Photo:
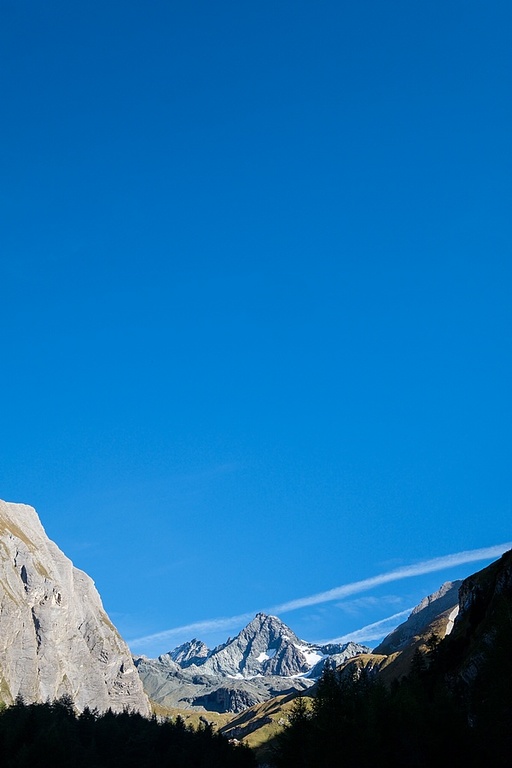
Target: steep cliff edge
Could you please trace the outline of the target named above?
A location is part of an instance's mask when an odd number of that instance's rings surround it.
[[[394,630],[373,650],[374,654],[390,655],[402,651],[415,640],[423,639],[434,630],[432,624],[441,620],[441,626],[436,628],[440,638],[450,633],[453,626],[453,621],[458,612],[458,594],[462,581],[445,582],[435,593],[424,598],[413,610],[407,620],[401,624]]]
[[[126,707],[149,716],[149,704],[127,646],[107,616],[93,581],[75,566],[47,536],[35,510],[28,505],[0,502],[0,700],[10,704],[19,694],[26,702],[42,702],[55,699],[65,694],[71,697],[77,709],[82,710],[87,706],[92,709],[121,711]]]
[[[356,668],[364,668],[368,671],[379,675],[380,679],[387,684],[410,673],[411,663],[416,651],[426,652],[428,648],[428,639],[432,634],[441,639],[449,635],[454,626],[454,622],[459,611],[458,603],[461,581],[443,583],[440,589],[424,598],[413,610],[407,620],[395,628],[370,654],[362,654],[342,665],[343,669],[350,673]]]
[[[465,579],[459,591],[459,614],[447,643],[443,645],[440,661],[449,685],[467,700],[474,711],[481,709],[481,701],[487,702],[485,709],[489,712],[507,702],[509,716],[512,717],[512,707],[510,703],[510,684],[512,680],[512,660],[510,652],[512,641],[512,551],[508,551],[501,558],[482,570]]]

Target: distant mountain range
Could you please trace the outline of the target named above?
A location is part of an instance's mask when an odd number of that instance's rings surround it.
[[[336,765],[358,768],[362,766],[382,766],[388,768],[428,768],[447,763],[459,766],[492,766],[496,768],[510,768],[512,754],[511,707],[512,669],[510,649],[512,645],[512,551],[508,551],[500,559],[464,580],[458,590],[458,605],[436,615],[435,604],[443,608],[451,591],[449,585],[434,598],[423,602],[404,625],[388,637],[374,653],[355,657],[321,680],[316,687],[314,705],[309,708],[306,700],[272,702],[273,706],[254,708],[233,719],[223,730],[225,734],[260,746],[259,760],[281,768],[295,768],[299,765],[327,768]],[[422,613],[427,624],[418,620]]]
[[[91,709],[121,711],[127,707],[147,715],[151,712],[148,694],[158,706],[236,713],[277,693],[306,690],[319,677],[326,661],[336,664],[370,649],[355,644],[319,645],[305,642],[277,618],[259,614],[234,638],[211,650],[198,640],[193,640],[156,659],[137,658],[135,666],[128,648],[104,610],[91,578],[77,568],[47,536],[34,509],[26,505],[0,501],[0,701],[11,705],[20,695],[27,703],[53,700],[65,695],[70,697],[78,710]]]
[[[428,638],[433,634],[442,639],[452,632],[454,625],[454,621],[459,611],[459,592],[463,581],[446,582],[437,591],[423,599],[412,611],[408,619],[391,632],[372,652],[368,648],[337,663],[336,667],[340,673],[349,675],[364,668],[372,675],[379,676],[386,684],[409,673],[413,655],[417,649],[426,650]],[[274,697],[271,701],[253,705],[232,718],[229,723],[222,725],[221,730],[227,737],[241,739],[255,747],[259,747],[277,734],[287,721],[297,692],[292,692]],[[312,686],[302,693],[307,697],[315,695],[317,678]]]
[[[326,663],[336,666],[359,654],[370,652],[368,647],[353,643],[320,645],[303,641],[277,617],[260,613],[235,637],[211,650],[199,640],[194,639],[155,659],[149,659],[143,656],[135,657],[135,664],[150,699],[165,707],[178,707],[184,709],[198,708],[221,712],[238,712],[278,694],[304,690],[313,685],[320,676]]]
[[[424,646],[428,636],[433,633],[442,638],[452,630],[458,611],[458,594],[462,581],[444,583],[438,591],[424,598],[413,610],[408,619],[389,634],[374,650],[356,643],[318,645],[299,639],[291,629],[278,618],[260,613],[235,637],[211,650],[200,640],[194,639],[153,660],[143,656],[135,657],[134,662],[150,700],[165,708],[189,709],[239,713],[271,698],[305,691],[313,686],[320,677],[326,664],[335,667],[355,665],[377,671],[387,680],[407,673],[415,650]]]
[[[327,663],[348,676],[364,668],[387,684],[410,674],[412,660],[418,653],[428,659],[433,640],[442,641],[443,683],[458,693],[470,713],[483,720],[474,692],[481,687],[499,717],[503,716],[501,701],[509,694],[510,664],[510,623],[512,592],[512,552],[463,582],[449,582],[420,602],[405,622],[390,633],[374,650],[358,644],[314,644],[301,639],[277,617],[260,613],[235,637],[212,649],[196,638],[153,660],[140,655],[132,659],[128,648],[106,614],[91,579],[77,568],[46,535],[35,511],[30,506],[0,502],[0,701],[9,705],[20,695],[28,702],[43,702],[68,694],[76,708],[121,711],[127,707],[149,716],[151,708],[161,714],[183,712],[188,716],[209,719],[216,713],[226,735],[245,739],[261,729],[281,728],[291,699],[299,693],[312,695]]]

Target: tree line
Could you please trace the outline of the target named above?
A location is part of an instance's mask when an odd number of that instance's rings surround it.
[[[233,745],[206,724],[196,729],[185,724],[181,717],[160,723],[155,717],[148,719],[129,711],[115,713],[109,710],[101,714],[86,708],[80,715],[75,712],[70,698],[65,696],[53,703],[39,704],[25,704],[20,698],[11,706],[0,711],[0,765],[5,768],[137,768],[254,768],[255,760],[250,750],[242,745]]]

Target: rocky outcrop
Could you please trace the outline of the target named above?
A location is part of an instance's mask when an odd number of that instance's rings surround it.
[[[413,657],[417,650],[425,653],[429,651],[429,639],[432,635],[441,640],[452,631],[458,610],[458,598],[461,581],[445,583],[435,592],[424,598],[412,611],[407,620],[386,636],[382,642],[370,653],[364,653],[343,663],[340,668],[344,674],[351,675],[356,670],[364,669],[373,675],[377,675],[386,685],[409,674]]]
[[[69,695],[79,711],[85,708],[120,711],[127,707],[149,716],[149,704],[136,671],[128,648],[107,616],[93,581],[75,566],[47,536],[34,509],[26,505],[0,502],[0,700],[11,704],[18,695],[28,702],[42,702]]]
[[[169,653],[168,655],[171,660],[177,663],[180,667],[185,668],[193,664],[199,664],[207,658],[210,652],[208,648],[203,642],[196,639],[194,639],[179,646]]]
[[[446,614],[446,625],[441,636],[447,634],[446,629],[452,630],[453,620],[452,612],[457,608],[459,591],[462,581],[445,582],[437,591],[423,599],[413,610],[407,620],[390,633],[374,650],[375,654],[389,655],[403,650],[415,637],[419,637],[425,634],[425,629],[430,627],[433,621]]]
[[[163,707],[198,708],[219,712],[239,712],[274,696],[303,691],[314,684],[321,675],[327,659],[337,664],[352,656],[369,651],[366,647],[352,643],[320,645],[308,643],[298,638],[293,631],[277,617],[259,613],[236,637],[210,651],[199,640],[193,640],[155,659],[136,657],[135,663],[149,697]]]

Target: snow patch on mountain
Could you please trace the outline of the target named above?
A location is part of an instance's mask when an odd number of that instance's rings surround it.
[[[459,613],[459,607],[457,604],[451,612],[448,617],[448,621],[445,632],[445,636],[449,635],[452,631],[454,626],[455,620]]]
[[[268,648],[266,651],[262,651],[255,660],[261,663],[261,662],[274,658],[277,652],[277,649],[273,648],[275,649]]]
[[[304,656],[308,665],[312,668],[322,660],[327,658],[329,654],[321,653],[315,648],[309,645],[299,645],[301,646],[296,646],[298,649]]]

